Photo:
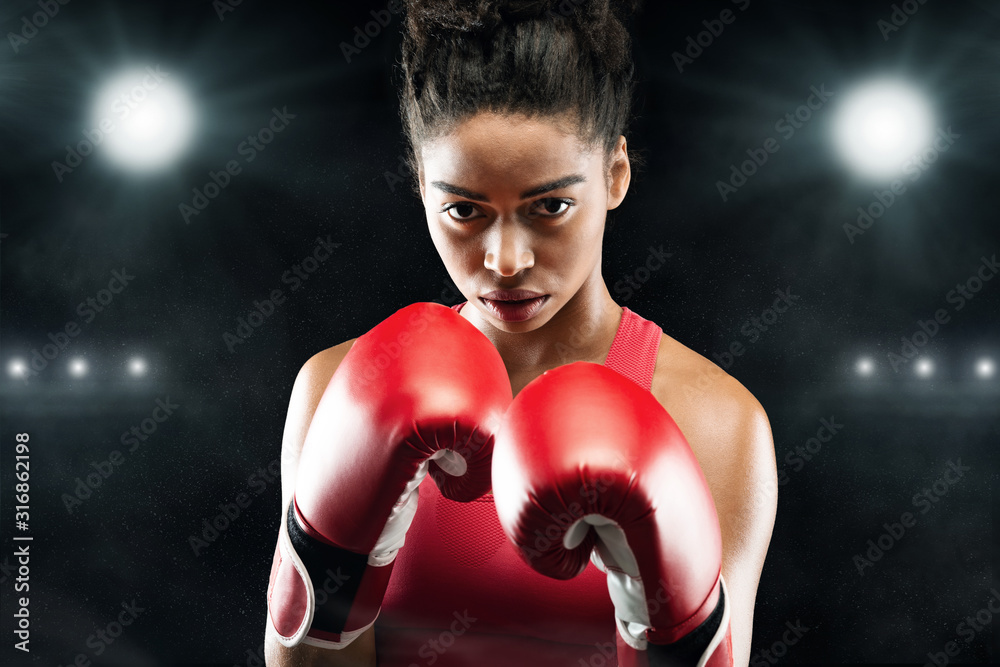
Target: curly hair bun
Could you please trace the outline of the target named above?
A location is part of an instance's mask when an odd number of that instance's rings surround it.
[[[605,15],[610,11],[619,10],[621,18],[638,10],[642,0],[621,0],[617,2],[606,0],[475,0],[471,2],[459,0],[407,0],[409,14],[424,24],[437,24],[444,28],[468,32],[492,28],[502,22],[513,22],[543,18],[564,17],[583,14],[592,17]]]
[[[407,158],[413,173],[418,173],[417,148],[482,110],[520,113],[532,116],[575,114],[580,138],[591,145],[601,144],[609,154],[626,131],[630,115],[634,68],[626,23],[641,3],[636,0],[407,0],[406,22],[402,47],[400,111],[410,150]]]
[[[425,39],[449,32],[468,33],[472,35],[484,35],[494,32],[500,25],[511,25],[527,21],[550,20],[566,20],[572,22],[586,42],[599,57],[609,58],[608,67],[614,69],[622,64],[623,58],[617,56],[623,43],[627,46],[629,39],[622,23],[641,8],[643,0],[407,0],[407,32],[422,47]]]

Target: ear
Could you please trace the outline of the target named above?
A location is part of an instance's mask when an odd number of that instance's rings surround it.
[[[608,174],[609,187],[607,209],[611,210],[617,208],[624,199],[630,185],[631,175],[630,163],[627,152],[627,144],[624,136],[620,136],[616,146],[610,158],[610,166]]]

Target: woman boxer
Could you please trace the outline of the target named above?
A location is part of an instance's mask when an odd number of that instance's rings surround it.
[[[774,521],[777,486],[773,444],[766,416],[759,403],[738,382],[640,316],[614,303],[600,270],[607,211],[619,207],[630,185],[631,165],[625,137],[630,111],[633,69],[624,22],[631,8],[608,0],[502,1],[414,0],[408,3],[402,62],[401,114],[411,150],[409,158],[432,240],[452,280],[468,301],[452,308],[492,343],[503,363],[514,396],[545,372],[578,361],[608,366],[649,392],[677,423],[697,461],[717,512],[733,665],[748,665],[756,591]],[[399,550],[377,621],[345,643],[308,642],[291,647],[279,642],[271,624],[267,628],[268,665],[418,665],[497,664],[614,664],[615,617],[605,573],[593,567],[566,582],[534,573],[500,532],[491,494],[467,504],[443,497],[429,475],[419,486],[419,502],[403,548]],[[303,367],[293,388],[283,446],[283,508],[287,508],[297,481],[299,452],[328,382],[358,339],[353,339],[313,356]],[[283,510],[281,533],[288,533]]]

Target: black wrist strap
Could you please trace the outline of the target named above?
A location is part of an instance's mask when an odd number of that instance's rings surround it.
[[[309,536],[299,525],[294,516],[294,503],[289,503],[287,518],[288,535],[291,543],[309,574],[316,594],[316,605],[311,628],[338,634],[343,631],[366,569],[368,557],[364,554],[358,554],[323,543]]]
[[[719,599],[715,609],[704,622],[691,632],[672,644],[658,645],[647,643],[647,653],[650,667],[675,667],[697,665],[719,628],[723,619],[725,607],[725,590],[721,585]]]

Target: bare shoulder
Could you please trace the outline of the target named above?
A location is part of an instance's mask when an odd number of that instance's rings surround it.
[[[296,385],[300,382],[306,384],[308,389],[313,390],[317,389],[322,393],[336,369],[358,338],[353,338],[342,343],[327,348],[316,353],[305,362],[296,380]]]
[[[297,452],[301,447],[309,423],[330,380],[342,361],[357,339],[354,338],[316,353],[304,363],[295,380],[290,398],[285,430],[285,444]]]
[[[767,414],[757,398],[737,380],[711,361],[663,333],[653,380],[652,392],[679,426],[699,461],[711,489],[719,511],[745,509],[747,504],[759,504],[766,513],[774,498],[750,498],[737,494],[749,488],[757,489],[770,488],[776,477],[774,446]]]
[[[709,429],[718,432],[728,426],[761,426],[753,422],[767,421],[766,413],[757,398],[737,380],[704,356],[692,350],[664,333],[661,339],[653,381],[652,392],[684,430],[679,417],[692,426],[698,426],[699,430]]]
[[[290,396],[282,440],[281,457],[282,481],[282,508],[286,507],[293,487],[299,458],[309,426],[329,381],[356,340],[356,338],[325,349],[315,354],[307,360],[297,374]]]

